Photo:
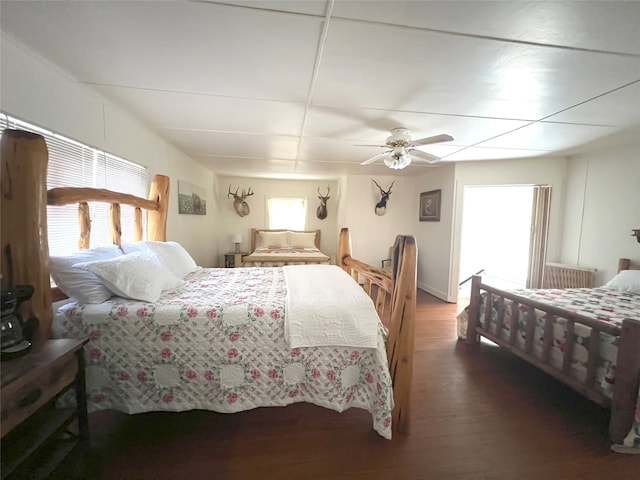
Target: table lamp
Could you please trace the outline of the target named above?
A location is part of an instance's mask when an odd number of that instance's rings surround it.
[[[240,253],[240,244],[241,244],[243,240],[241,234],[237,233],[232,235],[232,242],[235,243],[235,253]]]

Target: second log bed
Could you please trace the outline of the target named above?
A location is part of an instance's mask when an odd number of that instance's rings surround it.
[[[293,231],[281,229],[260,229],[252,228],[251,233],[251,254],[242,258],[242,266],[246,267],[257,266],[275,266],[309,264],[326,264],[330,263],[330,257],[321,251],[321,230],[307,231]]]
[[[394,247],[395,269],[391,275],[352,258],[349,231],[344,228],[340,235],[340,267],[350,275],[366,278],[365,290],[373,298],[372,306],[387,323],[387,334],[379,327],[377,348],[330,348],[330,363],[320,361],[321,347],[287,349],[280,331],[273,334],[283,347],[284,362],[252,368],[236,342],[244,335],[252,336],[257,344],[266,338],[251,329],[250,323],[259,318],[264,323],[282,324],[281,307],[286,300],[280,275],[273,290],[279,295],[280,306],[271,305],[271,313],[253,310],[248,317],[231,315],[226,323],[209,308],[199,313],[180,301],[181,296],[193,296],[199,288],[198,278],[185,277],[183,290],[170,290],[166,303],[181,315],[176,318],[154,318],[155,306],[117,297],[96,305],[67,304],[57,325],[61,335],[89,336],[89,346],[85,349],[90,409],[117,408],[130,413],[161,410],[180,411],[197,408],[229,412],[260,406],[284,405],[298,401],[307,401],[340,411],[352,407],[367,408],[372,414],[374,427],[384,438],[390,438],[392,427],[405,432],[409,427],[409,403],[411,384],[416,291],[416,244],[413,236],[398,236]],[[32,299],[24,304],[23,315],[39,320],[37,343],[51,338],[53,321],[46,216],[47,206],[78,202],[82,239],[90,223],[83,204],[87,201],[105,201],[111,204],[111,228],[113,244],[120,244],[120,203],[149,209],[147,235],[150,240],[164,241],[169,183],[168,177],[155,176],[148,200],[112,192],[87,188],[46,191],[47,151],[43,137],[26,132],[6,130],[2,137],[2,271],[12,273],[2,277],[2,289],[18,284],[32,284],[35,291]],[[207,346],[199,349],[211,367],[186,364],[176,353],[188,355],[194,344],[194,336],[202,336]],[[192,273],[197,277],[207,270],[220,278],[240,275],[242,270],[249,275],[275,269],[202,269]],[[251,387],[260,384],[266,390],[279,385],[281,395],[272,403],[260,403]],[[310,392],[322,387],[338,402],[327,404],[302,394],[306,385]],[[231,407],[218,410],[210,405],[212,396],[218,404],[226,402]],[[210,342],[215,335],[227,343],[214,348]],[[197,322],[210,322],[212,330],[201,329]],[[186,339],[184,344],[170,343],[178,337]],[[173,400],[182,393],[185,401],[179,404]],[[253,278],[252,287],[258,288],[261,280]],[[205,387],[205,393],[197,389],[190,389],[197,384]],[[238,277],[236,283],[246,286],[247,282]],[[232,391],[239,386],[248,386],[244,391]],[[81,241],[80,249],[89,247]],[[239,402],[243,394],[247,403]],[[127,341],[133,348],[124,348]],[[313,366],[317,360],[322,368]]]
[[[470,345],[477,343],[481,335],[544,371],[601,406],[610,409],[609,435],[614,445],[627,445],[632,453],[640,453],[637,443],[640,439],[640,418],[635,418],[635,411],[640,412],[640,295],[606,288],[550,290],[527,290],[505,291],[482,283],[480,275],[472,278],[470,306],[458,316],[458,333]],[[620,259],[619,271],[631,269],[630,260]]]

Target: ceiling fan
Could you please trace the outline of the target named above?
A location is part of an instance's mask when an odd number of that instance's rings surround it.
[[[383,160],[386,166],[393,169],[402,169],[410,165],[412,160],[417,160],[429,163],[437,163],[441,158],[419,150],[417,147],[430,144],[451,141],[454,139],[450,135],[444,134],[424,138],[412,141],[409,133],[406,128],[395,128],[390,131],[391,135],[386,140],[384,145],[355,145],[358,146],[374,146],[388,149],[386,151],[362,162],[361,165],[365,165],[373,163],[379,160]]]

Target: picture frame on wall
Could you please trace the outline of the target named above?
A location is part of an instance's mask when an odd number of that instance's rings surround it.
[[[419,214],[419,221],[440,221],[441,199],[441,189],[440,189],[420,193]]]
[[[206,215],[206,190],[183,180],[178,180],[178,208],[179,214]]]

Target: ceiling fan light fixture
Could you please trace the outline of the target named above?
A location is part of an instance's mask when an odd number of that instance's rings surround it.
[[[409,155],[405,153],[406,154],[400,155],[391,155],[384,159],[384,162],[386,166],[392,169],[398,170],[403,169],[410,165],[411,159]]]

